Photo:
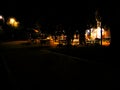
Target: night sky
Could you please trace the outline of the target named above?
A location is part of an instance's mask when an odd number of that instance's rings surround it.
[[[33,0],[25,1],[21,1],[15,0],[17,1],[8,1],[3,3],[3,6],[0,6],[0,15],[1,13],[4,17],[8,17],[11,16],[15,17],[20,21],[21,21],[26,24],[26,23],[28,24],[33,23],[40,20],[42,22],[50,23],[57,24],[55,23],[73,24],[78,23],[82,25],[83,24],[88,24],[93,21],[94,21],[95,17],[94,19],[95,12],[97,9],[99,10],[102,17],[104,21],[104,22],[108,24],[113,23],[114,17],[117,17],[118,10],[118,6],[115,4],[118,2],[109,1],[111,0],[104,2],[106,1],[100,1],[102,0],[96,1],[98,0],[94,1],[91,0],[87,1],[85,0],[81,1],[81,0],[76,2],[74,1],[58,1],[54,2],[50,1],[42,1],[44,0],[38,1]]]

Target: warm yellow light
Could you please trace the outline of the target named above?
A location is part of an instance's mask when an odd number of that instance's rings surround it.
[[[17,26],[18,28],[19,22],[17,22],[15,18],[9,18],[9,20],[7,22],[8,25],[12,25],[11,26],[16,28]]]
[[[50,37],[47,37],[47,39],[50,39]]]
[[[14,27],[18,27],[19,24],[20,23],[15,21],[13,24]]]
[[[12,26],[14,24],[15,20],[15,18],[10,18],[9,24],[10,23]]]
[[[59,44],[59,42],[54,42],[55,45]]]
[[[52,36],[49,36],[45,39],[49,40],[53,40]]]
[[[102,41],[102,45],[105,46],[109,46],[110,45],[110,41]]]
[[[37,30],[33,30],[37,33],[40,31]]]

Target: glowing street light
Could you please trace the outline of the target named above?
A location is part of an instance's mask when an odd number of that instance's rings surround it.
[[[3,23],[4,22],[4,18],[1,14],[0,17],[0,21],[1,19]]]
[[[4,19],[3,18],[0,14],[0,19]]]
[[[12,24],[10,25],[14,26],[15,20],[15,18],[10,18],[9,24]]]
[[[18,27],[19,22],[15,21],[13,26],[16,27]]]
[[[10,18],[10,23],[14,23],[15,21],[15,19],[14,18]]]
[[[20,22],[17,22],[15,18],[10,18],[7,23],[8,24],[14,27],[18,27],[19,23]]]

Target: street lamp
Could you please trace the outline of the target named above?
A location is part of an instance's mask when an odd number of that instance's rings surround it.
[[[14,27],[18,27],[19,22],[15,21],[13,25]]]
[[[1,14],[0,17],[0,25],[2,20],[2,25],[4,22],[4,18]]]
[[[11,33],[13,39],[14,37],[14,35],[16,31],[15,30],[17,29],[19,22],[18,23],[14,17],[10,17],[7,22],[7,23],[10,27],[11,31],[10,29]]]
[[[10,18],[7,23],[8,24],[12,26],[13,27],[18,27],[19,22],[17,22],[15,18]]]
[[[10,18],[10,19],[9,23],[13,26],[14,26],[15,20],[15,18]]]
[[[1,14],[0,17],[0,19],[4,20],[4,18]]]
[[[4,18],[1,14],[0,16],[0,31],[4,29],[2,27],[4,23]]]
[[[3,18],[0,14],[0,19],[4,19]]]

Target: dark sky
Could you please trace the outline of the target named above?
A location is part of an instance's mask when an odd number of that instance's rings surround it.
[[[86,23],[91,22],[94,18],[94,14],[96,9],[98,8],[105,22],[109,22],[113,20],[113,17],[117,15],[118,10],[118,6],[115,4],[118,2],[110,1],[110,0],[105,2],[105,0],[104,1],[98,0],[100,1],[95,0],[97,1],[88,0],[90,1],[83,0],[83,1],[80,0],[76,2],[77,1],[58,1],[54,2],[50,1],[46,1],[40,0],[42,1],[37,0],[21,1],[15,0],[17,1],[8,1],[3,3],[3,6],[0,6],[0,14],[4,15],[6,17],[13,16],[17,18],[17,19],[25,22],[26,23],[33,23],[37,20],[41,20],[41,18],[43,18],[42,20],[47,22],[50,23],[81,23]]]

